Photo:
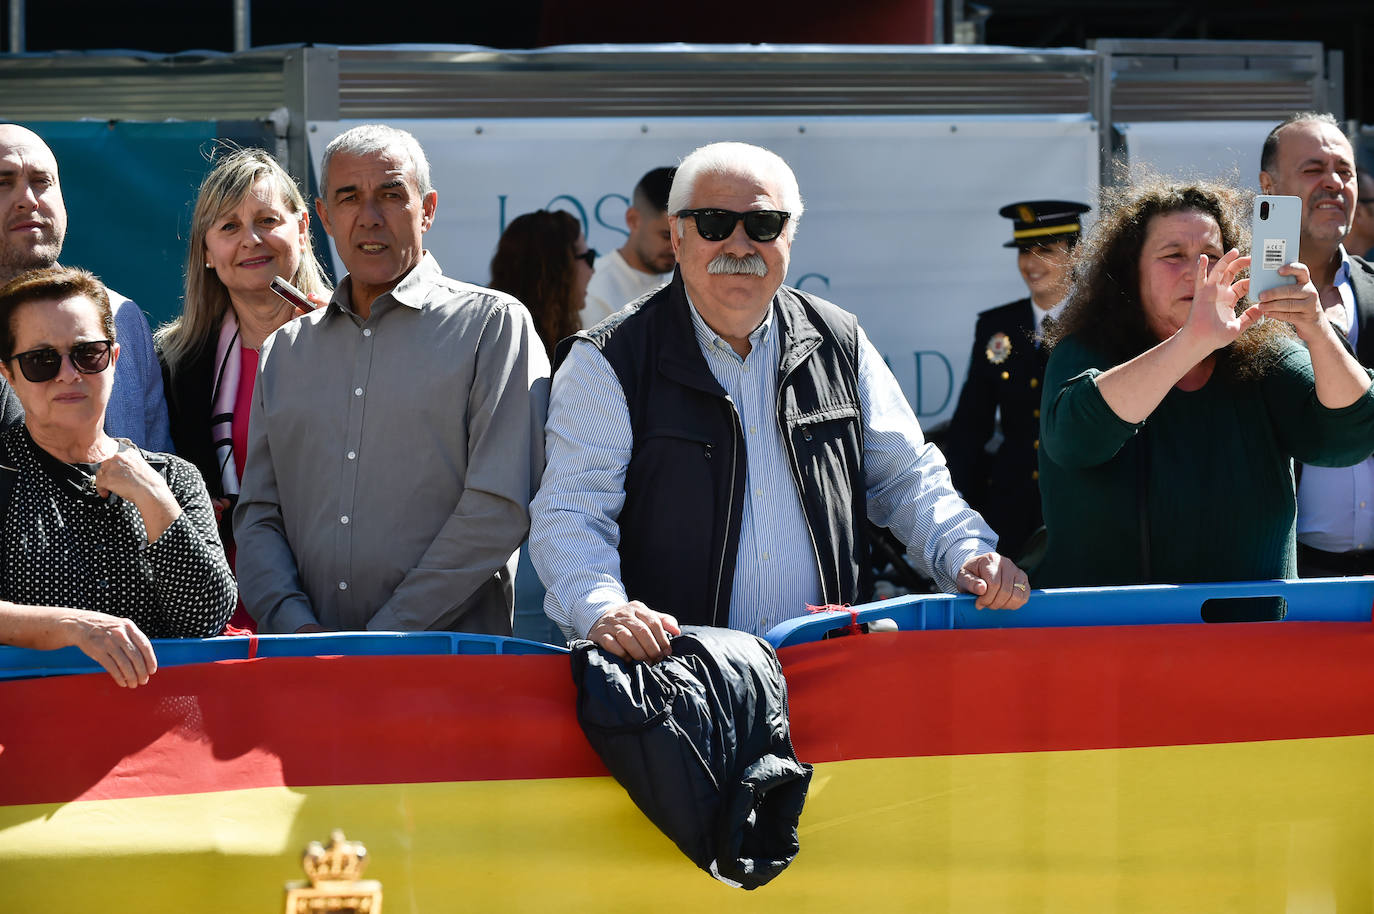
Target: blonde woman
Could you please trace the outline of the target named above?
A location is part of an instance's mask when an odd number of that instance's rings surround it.
[[[156,341],[164,377],[172,437],[177,452],[199,468],[220,515],[220,531],[233,562],[230,510],[239,490],[259,348],[268,335],[300,313],[269,288],[273,277],[281,276],[321,303],[331,294],[312,249],[307,206],[293,179],[267,152],[256,148],[233,151],[220,159],[202,182],[193,213],[187,261],[184,304],[181,316],[158,330]],[[252,621],[240,611],[234,624]]]

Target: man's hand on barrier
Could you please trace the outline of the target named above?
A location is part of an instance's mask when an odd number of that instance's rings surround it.
[[[637,600],[606,610],[589,631],[587,639],[622,659],[655,662],[671,653],[669,637],[682,633],[674,616],[655,611]]]
[[[984,553],[966,561],[959,572],[957,585],[961,591],[975,595],[977,609],[1017,609],[1026,603],[1029,592],[1028,576],[1010,560],[996,553]]]

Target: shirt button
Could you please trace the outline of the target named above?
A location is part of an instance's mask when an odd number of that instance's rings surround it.
[[[762,497],[764,493],[761,488],[756,488],[755,495],[759,497]]]
[[[1032,377],[1030,380],[1029,384],[1032,389],[1037,388],[1039,384],[1039,379]]]
[[[355,397],[361,397],[363,394],[363,388],[357,387],[354,392]]]
[[[346,456],[348,460],[352,460],[356,459],[356,452],[351,450],[347,452]]]
[[[345,591],[348,587],[348,583],[345,581],[340,581],[338,584],[338,589],[341,591]]]
[[[348,515],[341,515],[340,520],[341,524],[346,525],[349,523],[350,519]]]
[[[747,374],[750,370],[750,366],[746,364],[742,367],[742,371]]]
[[[1036,470],[1031,472],[1031,478],[1034,480],[1038,480],[1039,477],[1038,470]]]
[[[1010,376],[1008,371],[1002,371],[1000,376],[1002,380],[1008,380]]]
[[[1039,418],[1040,416],[1040,410],[1037,408],[1033,410],[1033,417],[1035,418]]]
[[[372,334],[372,330],[369,328],[367,328],[362,331],[362,335],[365,337],[370,337]]]
[[[768,561],[770,557],[768,552],[764,552],[762,555],[762,560],[764,561]]]
[[[757,429],[754,425],[749,428],[749,433],[751,434],[755,434],[757,433]]]
[[[1038,439],[1036,439],[1033,443],[1033,448],[1037,450],[1038,450],[1040,443]]]

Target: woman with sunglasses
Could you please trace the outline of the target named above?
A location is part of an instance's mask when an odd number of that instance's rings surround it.
[[[103,283],[86,271],[56,266],[23,274],[0,290],[0,374],[13,388],[25,410],[25,422],[0,434],[0,643],[43,649],[75,645],[103,666],[122,687],[144,684],[158,666],[149,638],[213,636],[221,631],[233,610],[237,591],[225,560],[204,482],[191,464],[172,455],[151,453],[105,435],[103,424],[119,350],[108,296]]]
[[[156,344],[162,365],[172,438],[177,452],[200,469],[220,517],[220,533],[233,567],[232,515],[244,469],[249,409],[257,371],[258,351],[268,335],[302,312],[270,288],[275,276],[284,278],[320,304],[331,295],[312,248],[306,204],[290,175],[269,154],[261,149],[239,149],[222,156],[203,180],[193,210],[185,273],[183,314],[157,331]],[[254,631],[255,622],[241,607],[232,620],[233,626]]]
[[[588,248],[578,220],[565,211],[540,210],[519,216],[510,223],[502,235],[491,263],[490,287],[513,295],[523,303],[531,313],[550,358],[558,342],[581,328],[580,313],[585,305],[587,288],[593,274],[597,252]]]

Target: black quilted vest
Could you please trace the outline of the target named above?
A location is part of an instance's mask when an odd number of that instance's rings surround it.
[[[599,348],[617,375],[627,401],[633,433],[633,449],[625,480],[626,499],[619,517],[621,578],[628,596],[688,624],[727,626],[746,484],[746,460],[743,431],[736,410],[711,372],[698,345],[680,273],[669,284],[589,330],[561,342],[554,359],[559,365],[575,339],[587,339]],[[778,419],[812,539],[823,592],[817,596],[826,604],[868,600],[872,588],[866,528],[862,422],[858,386],[858,323],[854,316],[823,300],[784,286],[771,303],[780,336]],[[800,607],[778,607],[779,618],[794,616]]]

